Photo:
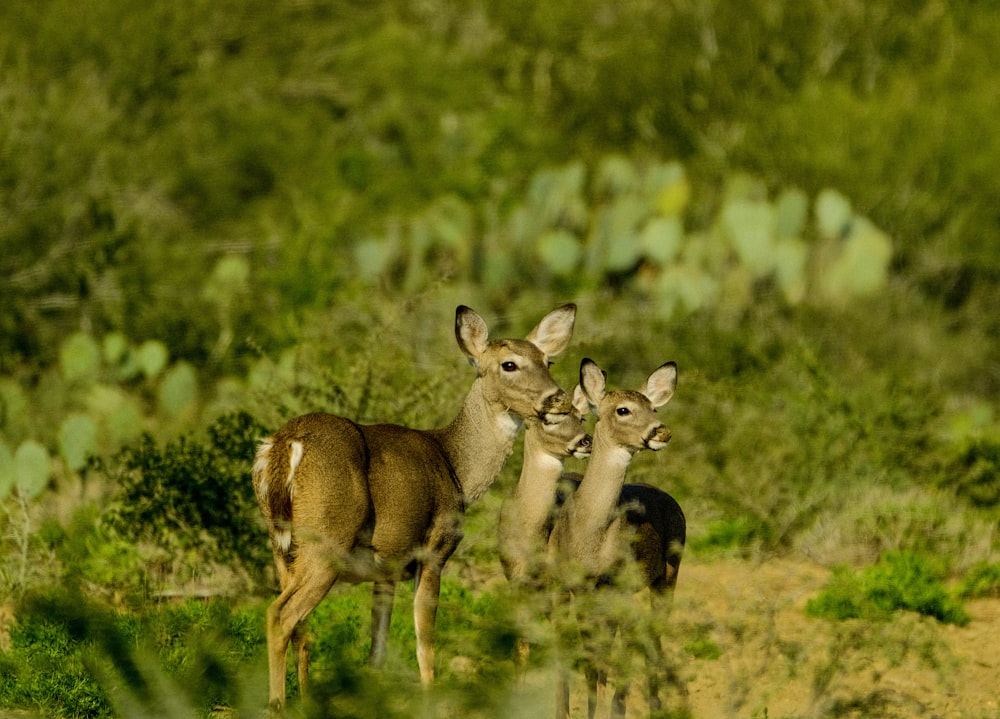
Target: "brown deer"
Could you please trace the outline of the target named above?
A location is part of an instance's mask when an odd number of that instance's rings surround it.
[[[486,322],[467,306],[456,308],[455,339],[475,369],[477,375],[458,415],[446,428],[420,431],[390,424],[362,425],[330,414],[316,413],[297,417],[260,444],[253,466],[253,481],[260,508],[267,522],[281,591],[266,613],[270,707],[279,714],[285,704],[286,654],[290,640],[297,656],[300,691],[305,691],[308,675],[308,640],[301,624],[337,581],[374,582],[370,665],[383,664],[396,581],[415,577],[414,608],[418,665],[423,686],[431,685],[434,675],[434,629],[442,568],[462,538],[462,516],[465,508],[482,496],[494,482],[513,447],[517,433],[527,418],[555,424],[571,412],[571,401],[549,374],[550,359],[564,351],[572,336],[576,307],[569,303],[548,313],[525,339],[489,339]]]
[[[582,479],[567,478],[572,491],[564,493],[563,502],[548,542],[554,570],[567,580],[563,584],[570,593],[592,590],[612,582],[630,552],[636,562],[642,585],[649,588],[653,614],[667,610],[676,582],[686,535],[686,520],[678,503],[669,494],[646,484],[624,484],[628,467],[635,453],[644,449],[658,451],[667,445],[671,435],[654,410],[670,401],[676,387],[677,369],[673,361],[663,365],[650,375],[641,389],[606,391],[606,375],[591,359],[582,360],[580,386],[597,419],[591,456]],[[659,637],[653,637],[648,667],[650,712],[660,709],[658,689],[662,661]],[[604,682],[604,673],[589,660],[583,663],[588,685],[588,717],[595,716],[598,684]],[[612,704],[612,716],[624,716],[629,681],[619,676]],[[568,677],[561,675],[558,688],[556,714],[560,719],[569,715]],[[591,619],[590,628],[582,631],[584,639],[603,628],[612,634],[618,629],[612,621],[603,627]]]
[[[539,589],[545,573],[545,560],[558,484],[563,475],[564,461],[570,457],[585,458],[590,455],[593,440],[584,427],[583,418],[590,411],[581,387],[577,384],[573,396],[573,411],[558,424],[548,424],[533,418],[526,421],[521,475],[512,495],[506,498],[501,507],[498,529],[498,547],[505,576],[514,588],[528,587]],[[516,647],[516,661],[523,670],[530,650],[527,641],[519,637]]]
[[[503,501],[498,524],[498,546],[501,562],[507,579],[513,583],[535,579],[543,568],[548,539],[552,526],[552,511],[565,460],[571,457],[584,459],[590,456],[593,440],[584,427],[583,418],[590,410],[581,388],[576,386],[573,397],[573,411],[557,424],[546,423],[533,419],[526,420],[522,468],[519,479],[512,494]]]

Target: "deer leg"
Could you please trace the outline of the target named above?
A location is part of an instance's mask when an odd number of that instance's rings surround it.
[[[414,599],[414,616],[417,650],[417,659],[422,683],[426,688],[433,684],[435,652],[434,644],[436,616],[440,590],[440,568],[429,562],[421,565],[418,571]]]
[[[520,682],[524,682],[526,678],[529,656],[530,658],[530,643],[522,637],[518,637],[515,644],[514,657],[516,673]]]
[[[301,623],[326,595],[336,579],[336,572],[332,566],[324,564],[309,572],[289,576],[287,585],[277,599],[269,606],[266,616],[267,639],[269,663],[269,702],[273,713],[280,714],[285,704],[286,694],[286,656],[289,643],[297,632]],[[305,644],[300,634],[298,642],[300,651]]]
[[[461,515],[445,514],[437,517],[429,533],[427,545],[427,555],[417,566],[415,573],[414,602],[414,619],[417,649],[417,658],[422,684],[426,689],[434,682],[435,638],[435,625],[440,592],[441,576],[445,564],[458,545],[462,537],[461,522]]]
[[[627,697],[630,687],[630,680],[623,679],[620,681],[616,682],[616,689],[613,696],[611,707],[611,712],[610,716],[614,718],[624,718],[625,714]]]
[[[373,589],[371,643],[369,658],[369,665],[376,668],[383,666],[386,660],[387,640],[390,627],[395,589],[395,581],[375,581]]]
[[[650,712],[662,710],[662,703],[660,692],[664,685],[671,688],[671,694],[675,691],[685,704],[689,695],[685,682],[678,672],[673,657],[668,657],[663,647],[663,639],[657,631],[651,649],[652,655],[647,657],[647,669]],[[650,595],[652,623],[651,628],[655,630],[657,621],[665,622],[671,611],[677,572],[675,566],[671,573],[669,566],[667,580],[654,586]]]
[[[594,664],[587,658],[583,669],[586,681],[588,706],[588,718],[593,719],[596,715],[598,700],[598,687],[602,683],[600,673]]]
[[[296,660],[299,691],[300,696],[305,696],[308,692],[308,668],[310,656],[311,636],[303,621],[300,625],[296,627],[291,636],[291,643]]]
[[[607,681],[606,671],[599,667],[597,659],[605,649],[597,643],[603,644],[603,640],[609,633],[609,622],[605,619],[585,616],[581,614],[578,618],[578,624],[580,628],[581,663],[587,686],[588,712],[588,718],[592,719],[596,715],[599,698],[599,691],[603,689]],[[610,628],[610,636],[613,636],[613,628]]]
[[[566,670],[562,669],[560,671],[556,694],[556,719],[569,719],[569,701],[570,697],[569,682]]]
[[[563,589],[554,593],[550,601],[550,618],[556,631],[556,639],[559,650],[558,663],[558,677],[556,691],[556,719],[570,719],[570,682],[573,671],[571,657],[575,650],[576,640],[570,638],[570,634],[579,634],[579,619],[572,607],[572,593]],[[574,647],[570,649],[570,641]]]

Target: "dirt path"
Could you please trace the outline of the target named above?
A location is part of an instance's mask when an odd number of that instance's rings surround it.
[[[820,592],[830,578],[828,569],[804,562],[777,560],[756,564],[748,561],[726,560],[702,563],[685,560],[672,614],[676,645],[675,656],[683,664],[679,675],[687,690],[686,702],[676,699],[670,709],[688,709],[693,719],[818,719],[822,718],[981,719],[1000,717],[1000,600],[976,600],[965,605],[973,620],[965,627],[954,627],[905,611],[889,624],[857,621],[835,622],[810,618],[803,612],[807,600]],[[554,679],[537,677],[535,703],[528,715],[548,717]],[[679,647],[693,640],[722,651],[717,657],[695,658]],[[573,689],[572,716],[587,716],[581,679]],[[647,716],[645,702],[633,692],[628,709],[628,719]],[[603,695],[598,717],[607,717],[609,698]]]
[[[706,635],[723,651],[717,659],[688,659],[685,670],[691,712],[696,719],[722,717],[912,717],[973,718],[998,716],[1000,689],[1000,600],[977,600],[966,605],[973,619],[965,628],[902,612],[895,621],[883,625],[859,621],[837,622],[813,619],[804,614],[804,604],[824,587],[830,574],[824,567],[779,559],[760,564],[743,561],[688,562],[682,570],[672,619],[691,636]]]

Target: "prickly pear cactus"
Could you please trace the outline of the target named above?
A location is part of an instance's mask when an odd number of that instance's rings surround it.
[[[45,489],[51,476],[51,462],[48,452],[43,445],[34,440],[26,440],[19,446],[14,455],[14,467],[15,483],[17,490],[23,498],[30,500],[37,498]]]

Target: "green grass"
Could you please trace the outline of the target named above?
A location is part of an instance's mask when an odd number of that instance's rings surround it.
[[[959,595],[964,598],[990,597],[995,598],[1000,597],[1000,563],[981,561],[972,566],[960,582]]]
[[[856,572],[844,566],[835,567],[828,588],[807,603],[806,612],[813,616],[841,620],[850,619],[889,620],[894,612],[904,610],[933,617],[941,622],[964,626],[971,620],[961,602],[943,582],[945,575],[942,563],[912,552],[890,552],[885,554],[877,564]]]

